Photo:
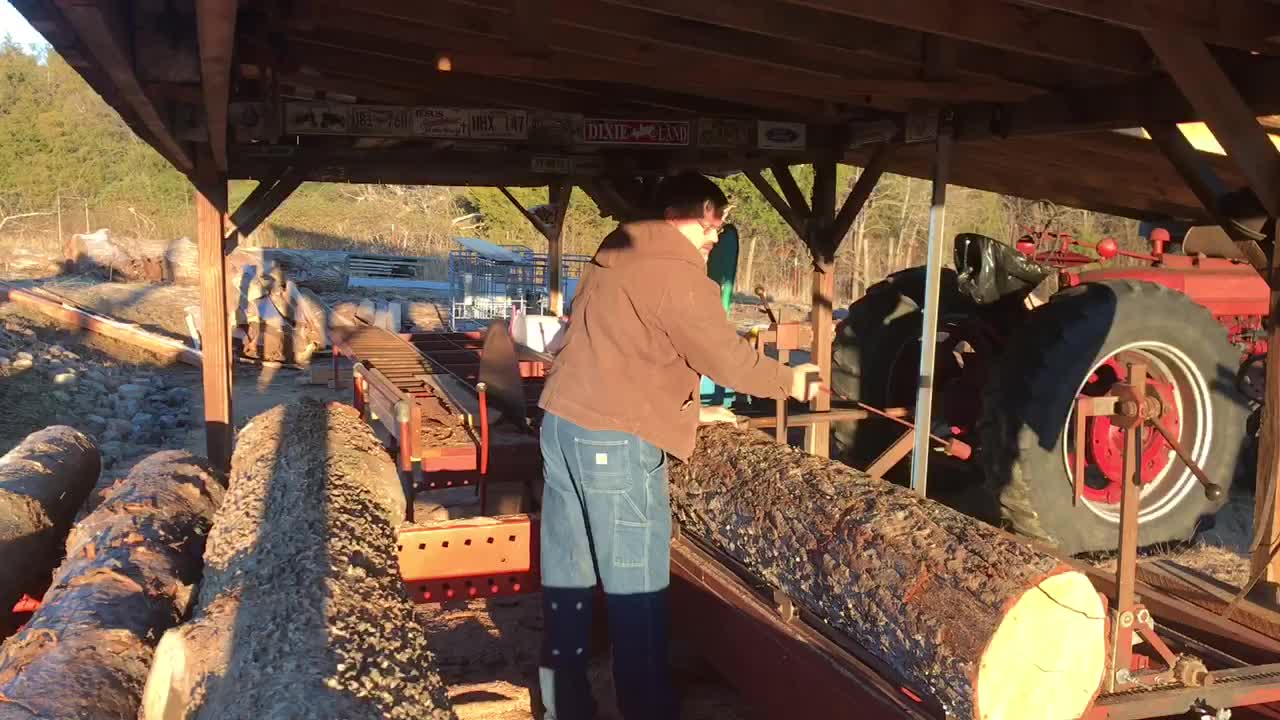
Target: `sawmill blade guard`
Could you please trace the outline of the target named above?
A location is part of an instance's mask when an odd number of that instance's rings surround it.
[[[502,412],[504,418],[510,420],[523,430],[527,430],[529,426],[524,392],[516,346],[506,322],[502,320],[493,320],[487,328],[482,351],[480,355],[479,381],[485,385],[488,399]]]

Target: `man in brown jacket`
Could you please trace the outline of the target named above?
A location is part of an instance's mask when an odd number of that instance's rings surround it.
[[[718,236],[728,204],[720,188],[702,175],[688,174],[667,179],[658,189],[659,219],[623,224],[605,239],[584,275],[572,304],[571,317],[539,403],[545,412],[540,432],[545,480],[542,508],[541,555],[545,626],[540,681],[547,720],[592,719],[595,710],[586,676],[594,588],[599,583],[605,592],[618,703],[626,720],[674,720],[678,713],[667,673],[669,554],[671,522],[667,483],[666,454],[686,459],[692,454],[699,417],[699,384],[702,373],[742,394],[779,399],[809,400],[817,386],[817,366],[788,367],[758,354],[725,317],[718,285],[707,276],[705,261]]]

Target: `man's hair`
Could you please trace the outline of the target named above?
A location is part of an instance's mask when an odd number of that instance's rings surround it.
[[[665,178],[656,189],[654,206],[660,217],[669,210],[679,219],[701,219],[704,215],[704,209],[707,202],[712,205],[716,214],[722,214],[729,203],[722,190],[709,178],[694,172],[686,172]]]

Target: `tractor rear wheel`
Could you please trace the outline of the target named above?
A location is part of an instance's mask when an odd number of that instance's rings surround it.
[[[912,268],[892,275],[868,289],[864,296],[850,306],[848,316],[838,325],[833,347],[832,388],[842,396],[879,408],[914,407],[918,375],[925,268]],[[995,357],[989,330],[982,321],[979,307],[958,289],[955,271],[946,268],[941,278],[940,295],[939,348],[936,371],[939,389],[935,401],[934,425],[941,435],[962,434],[976,426],[981,392],[989,364]],[[833,423],[834,456],[852,467],[866,469],[908,429],[900,423],[875,417],[860,421]],[[909,475],[910,459],[905,459],[885,478],[903,483]],[[942,457],[934,465],[940,472],[948,463]]]
[[[1228,491],[1244,440],[1248,406],[1232,381],[1240,356],[1210,312],[1184,295],[1152,282],[1108,281],[1086,284],[1060,292],[1033,313],[1018,335],[1012,338],[985,395],[981,431],[985,480],[1000,515],[1020,533],[1053,542],[1068,553],[1111,550],[1117,547],[1124,433],[1103,416],[1089,419],[1083,448],[1077,448],[1073,427],[1077,397],[1107,395],[1115,384],[1126,381],[1130,362],[1146,364],[1148,393],[1161,409],[1160,421],[1212,480]],[[1217,501],[1208,500],[1197,480],[1160,435],[1150,428],[1142,431],[1141,501],[1139,515],[1139,544],[1191,539],[1202,517],[1216,513],[1228,499],[1225,491]],[[1086,454],[1085,482],[1081,501],[1074,505],[1073,460],[1077,451]]]

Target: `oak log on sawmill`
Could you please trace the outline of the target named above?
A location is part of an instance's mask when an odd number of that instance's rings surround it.
[[[100,469],[100,453],[87,436],[68,426],[54,426],[33,433],[0,459],[0,633],[11,629],[11,609],[24,592],[36,590],[49,576],[62,554],[62,542],[78,510],[98,480]]]
[[[1105,606],[1086,576],[1008,535],[899,486],[871,478],[844,465],[779,445],[764,433],[719,424],[700,427],[697,449],[689,462],[672,466],[670,490],[674,514],[685,534],[705,539],[751,574],[784,592],[800,607],[865,649],[915,689],[932,695],[952,717],[1010,720],[1077,718],[1088,709],[1100,688],[1105,666]]]
[[[404,518],[405,502],[394,463],[353,407],[306,398],[259,414],[237,435],[227,497],[216,516],[205,554],[205,571],[193,620],[167,632],[157,647],[139,717],[148,720],[261,717],[451,719],[456,718],[398,571],[396,529]]]
[[[179,622],[189,608],[200,573],[206,535],[225,489],[201,461],[182,451],[163,451],[145,458],[109,490],[95,510],[76,523],[67,537],[66,555],[38,609],[21,631],[0,646],[0,719],[77,718],[84,720],[128,720],[136,719],[154,645],[164,631]]]

